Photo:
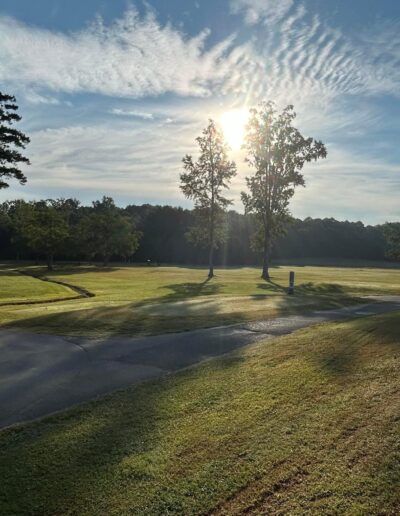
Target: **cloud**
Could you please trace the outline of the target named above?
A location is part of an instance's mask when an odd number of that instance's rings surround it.
[[[293,0],[231,0],[231,9],[234,14],[245,12],[245,21],[249,24],[254,24],[260,21],[275,23],[284,17],[288,12],[294,3]]]
[[[146,120],[152,120],[154,117],[152,113],[148,113],[135,110],[126,110],[118,108],[114,108],[109,112],[112,114],[120,116],[124,116],[140,118]]]
[[[169,25],[161,26],[151,13],[142,19],[134,9],[129,9],[124,17],[107,26],[100,19],[84,30],[67,34],[28,26],[6,17],[0,17],[0,81],[32,88],[46,88],[53,91],[70,93],[81,92],[91,92],[120,97],[141,97],[171,92],[184,96],[189,95],[204,96],[210,94],[210,85],[219,81],[218,64],[232,43],[231,37],[205,51],[205,41],[208,35],[208,29],[193,37],[186,37]]]
[[[320,138],[328,144],[328,160],[306,168],[307,188],[295,195],[293,210],[296,216],[330,216],[377,221],[399,218],[398,198],[400,170],[396,163],[397,146],[389,139],[399,128],[393,126],[394,114],[376,100],[385,95],[400,96],[400,25],[395,20],[354,33],[343,33],[320,16],[306,10],[300,1],[231,0],[232,11],[244,14],[246,23],[256,24],[249,39],[247,26],[236,40],[234,35],[211,47],[207,46],[207,29],[194,37],[187,37],[170,25],[161,26],[153,15],[142,18],[133,10],[107,27],[100,21],[85,30],[67,34],[34,28],[0,16],[0,81],[20,87],[28,101],[44,109],[46,104],[57,104],[64,97],[53,92],[93,92],[113,97],[142,98],[140,102],[129,103],[105,98],[81,106],[78,100],[65,117],[56,109],[59,120],[51,119],[51,129],[31,130],[32,142],[28,149],[32,163],[28,173],[28,187],[13,186],[2,196],[24,191],[28,195],[78,195],[82,200],[108,193],[127,202],[153,202],[185,204],[177,184],[182,155],[196,151],[194,140],[210,115],[217,118],[220,110],[251,105],[263,98],[275,99],[280,104],[294,103],[299,116],[296,123],[305,134]],[[235,208],[242,209],[239,199],[246,173],[239,156],[239,174],[232,186]],[[146,102],[143,97],[157,96],[171,91],[174,95]],[[388,148],[377,149],[380,138]],[[206,98],[178,99],[177,96]]]
[[[344,95],[389,95],[400,96],[400,24],[395,21],[368,27],[364,31],[354,34],[345,34],[339,29],[333,28],[317,14],[307,11],[302,3],[289,1],[243,0],[231,0],[231,7],[234,12],[245,12],[247,23],[260,24],[256,37],[230,54],[228,60],[238,51],[242,55],[235,61],[239,65],[233,72],[234,84],[230,84],[228,79],[224,84],[225,91],[236,89],[248,97],[251,90],[251,99],[271,98],[283,103],[291,102],[309,108],[313,106],[317,109],[329,103],[332,98]],[[243,77],[242,81],[236,80],[237,73]]]
[[[134,124],[127,124],[122,118],[120,123],[106,124],[76,125],[54,129],[46,129],[30,132],[31,143],[27,151],[31,160],[31,165],[27,171],[29,180],[28,187],[22,188],[12,184],[6,193],[1,191],[0,197],[5,198],[37,192],[37,197],[69,195],[92,199],[97,198],[104,194],[126,199],[130,202],[146,202],[179,203],[183,200],[179,190],[178,182],[181,169],[181,160],[185,153],[195,150],[194,135],[201,131],[197,120],[188,119],[175,123],[173,129],[168,125],[146,124],[140,120]]]
[[[359,34],[348,36],[322,20],[320,16],[306,11],[302,3],[295,3],[291,0],[231,0],[232,12],[244,12],[247,22],[258,23],[262,27],[255,36],[236,44],[235,34],[208,48],[206,44],[209,31],[205,29],[194,37],[187,37],[171,25],[161,25],[152,13],[142,17],[132,8],[121,18],[106,26],[100,19],[84,30],[67,34],[28,26],[10,18],[0,17],[0,81],[30,90],[32,99],[36,92],[36,101],[54,98],[51,92],[90,92],[117,97],[138,98],[156,96],[169,92],[181,96],[209,96],[215,93],[227,96],[233,95],[243,103],[251,104],[263,98],[272,98],[278,101],[302,103],[306,106],[327,104],[332,97],[342,95],[368,95],[385,94],[400,95],[400,26],[394,22],[388,23],[384,31],[373,27]]]
[[[26,101],[30,104],[35,105],[45,104],[50,105],[59,105],[61,104],[60,100],[54,97],[47,95],[43,95],[33,90],[25,92],[24,97]]]
[[[110,124],[80,125],[35,131],[31,135],[32,140],[29,151],[32,162],[29,172],[29,188],[12,185],[8,192],[0,192],[0,198],[11,198],[17,196],[42,198],[49,196],[76,196],[86,203],[105,194],[110,195],[123,204],[148,202],[177,205],[187,205],[179,189],[179,174],[182,170],[181,157],[187,153],[198,153],[194,137],[199,134],[203,124],[200,112],[174,121],[174,126],[142,123],[128,124],[118,117],[119,123]],[[332,144],[329,148],[328,159],[314,164],[307,164],[304,170],[307,187],[298,191],[291,205],[294,215],[300,217],[323,217],[330,216],[374,223],[398,219],[400,215],[397,192],[400,188],[400,171],[398,165],[360,153],[343,151],[339,146]],[[245,187],[244,178],[249,172],[240,161],[242,157],[239,152],[231,156],[239,162],[239,173],[233,182],[230,197],[234,199],[234,208],[242,212],[240,193]]]
[[[400,209],[396,193],[400,188],[400,167],[389,163],[382,159],[373,159],[362,154],[347,152],[332,144],[328,159],[315,164],[309,164],[305,169],[306,189],[299,189],[291,204],[294,213],[300,217],[333,217],[338,219],[361,220],[366,223],[376,224],[400,219]]]

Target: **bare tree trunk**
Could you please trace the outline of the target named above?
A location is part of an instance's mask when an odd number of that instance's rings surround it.
[[[51,253],[49,253],[47,259],[47,267],[49,271],[53,271],[53,265],[54,261],[53,254]]]
[[[209,252],[209,271],[208,278],[212,278],[214,275],[214,267],[213,262],[214,246],[212,241]]]
[[[209,260],[209,271],[208,278],[211,279],[214,275],[214,266],[213,262],[214,252],[214,206],[212,203],[211,210],[210,231],[210,239]],[[212,202],[213,204],[213,199]]]
[[[261,278],[267,281],[270,281],[269,269],[270,255],[270,240],[268,232],[266,230],[264,238],[263,257],[263,265]]]

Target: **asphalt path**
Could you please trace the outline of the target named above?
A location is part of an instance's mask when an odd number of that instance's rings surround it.
[[[312,312],[304,315],[288,316],[267,320],[193,331],[135,338],[117,337],[102,339],[93,339],[81,337],[65,337],[5,330],[0,330],[0,427],[34,419],[142,381],[168,374],[210,358],[229,352],[263,338],[282,335],[326,321],[343,320],[400,310],[400,296],[379,296],[379,303],[374,297],[366,304],[334,310]]]

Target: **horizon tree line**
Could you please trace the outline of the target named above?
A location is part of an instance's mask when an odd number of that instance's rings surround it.
[[[0,204],[0,259],[23,259],[37,262],[42,259],[51,267],[53,260],[97,262],[107,266],[113,260],[154,265],[161,264],[206,265],[209,258],[206,247],[195,247],[195,243],[184,237],[197,220],[195,211],[172,206],[132,205],[117,207],[110,198],[92,202],[89,206],[81,205],[77,199],[63,199],[35,201],[14,200]],[[281,235],[277,237],[272,252],[274,260],[284,259],[309,264],[339,264],[343,260],[355,260],[359,266],[368,261],[400,260],[400,223],[390,223],[374,226],[366,226],[360,222],[338,221],[332,218],[320,219],[307,218],[303,220],[292,219]],[[224,266],[262,266],[261,256],[251,245],[251,240],[257,229],[257,222],[254,215],[247,215],[228,210],[224,220],[225,240],[215,251],[214,258],[216,264]],[[120,227],[119,231],[108,231],[114,225]],[[130,233],[134,233],[133,243],[130,237]]]

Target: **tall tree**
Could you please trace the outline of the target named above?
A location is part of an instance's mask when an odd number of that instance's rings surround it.
[[[21,154],[20,150],[25,148],[26,144],[30,141],[26,135],[12,127],[12,124],[21,120],[21,116],[17,113],[18,107],[15,102],[16,100],[14,96],[8,95],[0,92],[0,189],[6,188],[10,185],[4,179],[16,178],[22,184],[26,184],[26,178],[22,171],[17,167],[19,163],[29,164],[29,160]]]
[[[223,191],[227,189],[231,180],[236,174],[236,164],[228,159],[228,147],[225,142],[221,131],[217,129],[214,121],[210,119],[208,125],[196,140],[201,151],[198,159],[195,163],[191,155],[186,155],[183,159],[185,172],[180,175],[181,183],[180,187],[185,196],[194,201],[197,223],[190,229],[188,237],[197,244],[209,246],[209,278],[214,277],[214,250],[223,239],[223,217],[227,207],[233,202],[223,196]]]
[[[34,208],[30,217],[24,227],[25,237],[28,242],[29,247],[38,254],[42,254],[46,256],[48,270],[53,271],[54,255],[61,251],[65,251],[65,243],[69,237],[69,227],[63,212],[57,205],[57,201],[46,200],[34,203]]]
[[[102,201],[97,201],[93,202],[93,208],[87,215],[83,217],[79,224],[78,229],[82,244],[85,248],[87,254],[92,257],[101,256],[103,260],[104,266],[107,266],[112,255],[119,255],[126,258],[134,254],[139,244],[140,233],[136,231],[133,223],[129,217],[123,215],[120,210],[116,207],[112,198],[108,197],[103,197]]]
[[[266,280],[270,280],[269,267],[271,249],[274,239],[281,233],[290,216],[288,206],[297,186],[305,186],[305,181],[301,172],[305,163],[327,157],[327,152],[323,143],[312,138],[306,138],[291,124],[297,115],[290,104],[279,113],[272,102],[262,102],[258,108],[251,109],[244,146],[247,152],[246,161],[255,171],[253,175],[246,178],[248,193],[242,193],[242,201],[245,208],[245,212],[254,214],[258,224],[258,231],[255,239],[256,245],[262,249],[263,255],[263,265],[261,277]]]
[[[17,261],[22,257],[23,253],[27,253],[29,250],[29,227],[32,221],[34,206],[32,202],[27,202],[21,199],[13,201],[8,201],[3,204],[3,207],[9,218],[10,235],[10,239]]]
[[[400,260],[400,223],[386,223],[382,226],[385,239],[385,253],[386,257],[392,260]]]

